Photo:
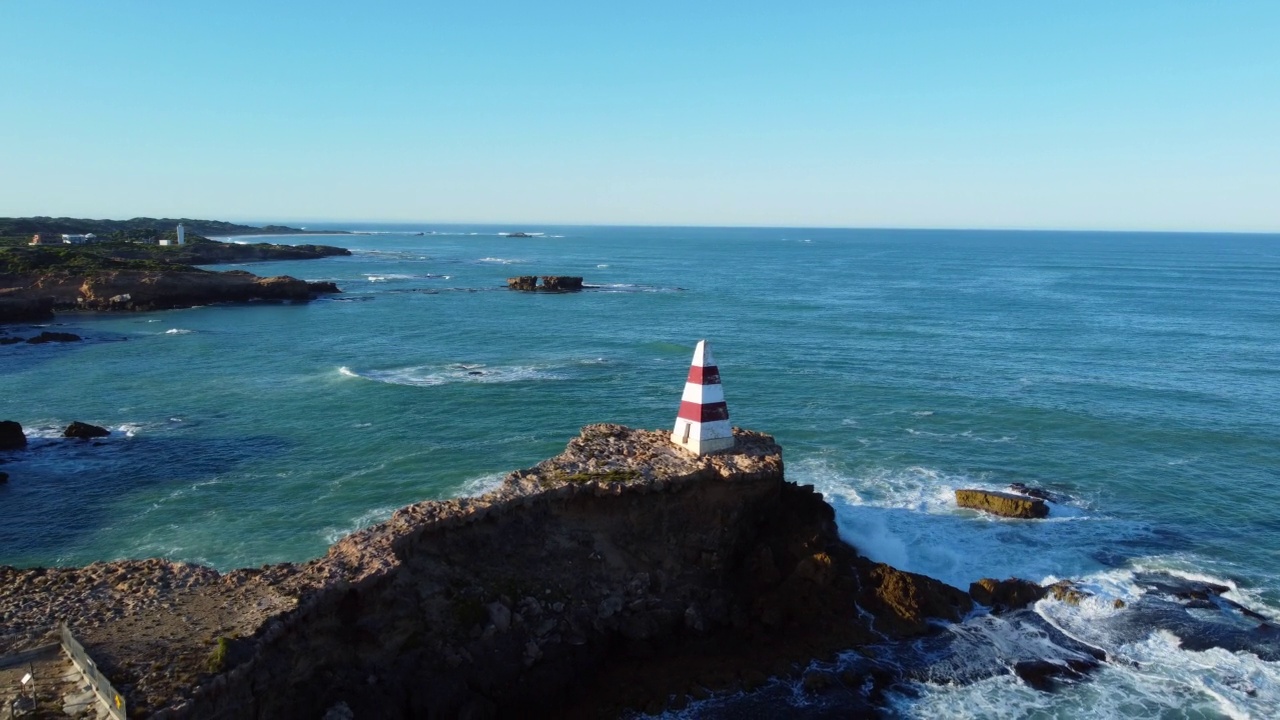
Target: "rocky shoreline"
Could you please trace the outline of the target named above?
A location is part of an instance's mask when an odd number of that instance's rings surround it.
[[[516,716],[615,717],[626,709],[658,711],[713,692],[756,687],[768,676],[799,673],[813,660],[892,639],[925,636],[971,612],[975,598],[1001,610],[1013,610],[1044,595],[1033,583],[983,581],[970,593],[863,558],[837,536],[833,511],[812,488],[786,482],[780,448],[768,435],[737,429],[735,450],[699,459],[672,447],[665,432],[593,424],[554,458],[508,475],[498,489],[480,497],[418,503],[398,510],[389,521],[344,537],[319,560],[219,573],[207,567],[156,560],[98,563],[82,568],[0,568],[0,655],[40,644],[60,618],[67,620],[139,717],[198,718],[245,716],[314,718],[345,707],[357,717]]]

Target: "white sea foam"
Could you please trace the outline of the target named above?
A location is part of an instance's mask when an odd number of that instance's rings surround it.
[[[597,268],[607,268],[610,266],[607,264],[597,264]]]
[[[385,282],[395,280],[413,279],[416,276],[408,274],[393,274],[383,274],[379,275],[375,274],[368,274],[365,276],[369,282]]]
[[[506,473],[491,473],[465,480],[457,489],[455,493],[455,497],[473,497],[482,495],[498,488],[506,476]]]
[[[516,366],[490,367],[483,365],[452,364],[444,367],[421,366],[381,370],[358,371],[344,366],[338,369],[342,375],[397,385],[426,387],[457,383],[499,383],[552,380],[564,380],[564,376],[544,367],[532,366]]]
[[[163,334],[170,335],[182,335],[191,334],[195,331],[189,329],[174,328],[167,330]]]
[[[521,264],[526,261],[519,259],[511,259],[496,257],[485,257],[478,260],[478,262],[500,264],[506,265],[511,264]]]
[[[399,506],[384,506],[368,510],[358,515],[348,524],[344,526],[331,526],[321,529],[320,534],[325,540],[327,544],[331,545],[354,532],[376,524],[388,520]]]
[[[802,459],[788,465],[788,477],[798,482],[814,484],[826,496],[836,510],[841,536],[873,560],[888,563],[905,570],[926,574],[962,588],[983,577],[1023,577],[1038,581],[1054,572],[1078,574],[1099,569],[1090,553],[1122,536],[1143,533],[1144,528],[1092,515],[1087,505],[1079,502],[1050,504],[1050,518],[1038,521],[1003,519],[956,507],[953,491],[962,488],[1006,490],[1008,479],[967,475],[918,466],[848,470],[829,458],[821,456]]]
[[[124,423],[109,429],[123,434],[127,437],[134,437],[143,430],[144,425],[139,423]]]

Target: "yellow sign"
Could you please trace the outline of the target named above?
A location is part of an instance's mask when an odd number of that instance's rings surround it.
[[[114,699],[117,709],[123,708],[123,700],[120,695],[116,694]]]

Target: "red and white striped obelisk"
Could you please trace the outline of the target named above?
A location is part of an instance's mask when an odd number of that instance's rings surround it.
[[[673,443],[698,455],[702,455],[734,447],[734,441],[717,365],[705,340],[700,340],[696,346],[672,437]]]

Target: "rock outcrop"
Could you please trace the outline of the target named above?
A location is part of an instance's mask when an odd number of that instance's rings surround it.
[[[44,344],[54,342],[62,343],[69,342],[78,342],[82,340],[81,337],[71,333],[43,331],[41,333],[24,341],[29,344]]]
[[[526,291],[568,292],[583,290],[583,278],[579,276],[515,276],[507,279],[508,288],[513,290]]]
[[[927,633],[935,619],[956,619],[970,607],[968,595],[942,583],[864,560],[838,538],[832,509],[813,488],[785,482],[780,447],[768,436],[735,428],[736,447],[728,453],[696,458],[671,446],[666,432],[594,424],[585,428],[559,456],[508,475],[498,489],[481,497],[419,503],[400,509],[388,521],[345,537],[316,561],[228,572],[155,560],[97,564],[81,569],[0,569],[0,652],[36,643],[57,617],[66,618],[129,701],[132,714],[165,718],[261,717],[316,718],[341,705],[353,717],[616,716],[626,708],[662,708],[669,698],[697,688],[756,687],[774,673],[853,647]]]
[[[27,439],[19,422],[6,420],[7,421],[0,421],[0,451],[24,449],[27,445]]]
[[[68,438],[85,439],[89,439],[101,437],[106,437],[110,435],[110,431],[102,427],[78,421],[74,421],[66,427],[63,433],[63,437]]]
[[[957,489],[954,494],[958,506],[982,511],[1001,516],[1013,518],[1036,519],[1047,517],[1050,509],[1043,499],[1001,492],[976,489]]]
[[[1043,598],[1048,591],[1036,583],[1018,578],[1010,578],[1002,581],[991,578],[984,578],[970,585],[969,594],[975,602],[989,607],[997,612],[1021,609]]]

